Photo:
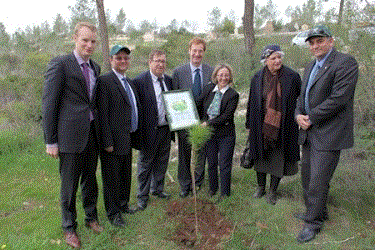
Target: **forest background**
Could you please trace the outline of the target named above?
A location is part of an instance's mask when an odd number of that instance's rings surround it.
[[[375,34],[369,28],[375,25],[375,3],[369,0],[359,1],[341,0],[334,9],[323,10],[321,1],[309,0],[295,7],[287,8],[285,14],[289,20],[281,19],[276,5],[270,0],[264,5],[254,4],[253,26],[255,35],[254,46],[250,54],[244,39],[242,19],[232,12],[214,7],[207,14],[208,32],[198,34],[197,23],[173,19],[168,26],[160,26],[157,21],[144,20],[137,26],[127,19],[125,11],[121,8],[114,16],[106,11],[109,45],[124,44],[132,48],[132,66],[127,73],[131,78],[148,69],[147,60],[149,51],[156,47],[164,49],[167,53],[167,73],[172,74],[174,68],[188,60],[188,42],[194,35],[208,39],[205,61],[214,66],[221,61],[233,65],[235,76],[235,87],[241,94],[241,101],[236,113],[237,139],[233,173],[233,195],[226,201],[217,205],[222,214],[232,222],[233,230],[229,238],[223,239],[217,248],[230,249],[372,249],[375,244],[375,183],[374,179],[375,129]],[[292,45],[291,40],[301,29],[322,23],[329,26],[335,37],[337,50],[354,55],[359,64],[360,74],[355,97],[355,147],[344,152],[338,169],[332,182],[329,203],[331,217],[324,230],[312,244],[298,245],[294,239],[302,224],[292,217],[293,213],[303,209],[303,201],[299,175],[283,179],[280,188],[283,197],[276,206],[269,206],[262,200],[254,200],[251,196],[257,186],[254,172],[239,168],[239,156],[243,149],[247,137],[244,125],[244,118],[250,79],[261,66],[259,62],[260,51],[268,44],[280,44],[286,55],[283,63],[303,75],[303,68],[312,58],[306,47]],[[58,55],[70,53],[75,48],[71,38],[73,26],[79,21],[99,22],[95,2],[90,0],[77,0],[75,5],[69,7],[71,15],[67,20],[59,13],[51,24],[47,22],[16,30],[13,34],[6,33],[6,28],[0,21],[0,249],[66,249],[65,245],[61,243],[58,162],[45,156],[41,124],[41,98],[43,86],[43,74],[50,59]],[[168,249],[185,248],[169,240],[178,225],[166,219],[166,202],[151,199],[152,205],[145,212],[126,218],[130,226],[124,230],[113,229],[106,221],[101,195],[99,206],[100,218],[108,230],[98,237],[80,229],[86,249]],[[176,145],[173,146],[166,189],[178,200]],[[136,168],[134,164],[131,202],[136,203]],[[97,61],[103,63],[103,55],[99,47],[93,57]],[[203,199],[210,200],[203,190],[199,195]],[[80,223],[83,214],[78,203]],[[97,175],[101,181],[100,169]]]

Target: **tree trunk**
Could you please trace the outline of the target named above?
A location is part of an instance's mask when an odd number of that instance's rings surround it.
[[[245,48],[248,54],[252,55],[254,46],[255,46],[254,24],[254,0],[245,0],[245,8],[243,20],[244,38]]]
[[[107,72],[111,70],[111,67],[109,57],[109,47],[108,32],[106,23],[106,19],[103,0],[96,0],[97,9],[98,13],[99,27],[99,34],[101,39],[102,55],[102,64],[103,72]]]
[[[344,0],[340,0],[339,13],[338,20],[337,24],[340,25],[342,24],[343,10],[344,4]]]

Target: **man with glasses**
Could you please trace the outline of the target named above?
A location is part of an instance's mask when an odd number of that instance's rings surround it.
[[[132,157],[132,150],[131,137],[137,135],[140,121],[139,116],[140,109],[137,91],[132,82],[125,74],[130,65],[130,55],[131,51],[127,47],[120,45],[114,45],[110,51],[112,71],[98,78],[97,102],[100,125],[101,150],[100,154],[101,162],[104,196],[105,207],[108,218],[112,225],[123,228],[126,225],[121,213],[134,213],[128,206],[131,185]]]
[[[162,99],[162,92],[172,90],[172,78],[165,74],[166,66],[166,54],[164,50],[155,49],[150,52],[148,62],[149,66],[149,70],[141,74],[133,80],[138,91],[141,104],[142,123],[140,124],[141,140],[141,144],[138,160],[138,179],[139,185],[137,198],[139,199],[135,211],[142,211],[147,207],[147,203],[149,199],[149,193],[161,199],[170,199],[170,194],[164,192],[164,183],[165,175],[167,170],[170,152],[171,134],[166,117],[166,111]]]
[[[354,94],[358,76],[358,66],[356,61],[352,56],[338,52],[334,47],[334,39],[326,26],[318,26],[308,32],[306,40],[315,59],[306,68],[300,95],[298,99],[295,115],[296,120],[300,126],[299,143],[302,147],[302,164],[301,175],[306,209],[305,213],[298,213],[294,215],[305,222],[302,230],[297,237],[298,242],[303,243],[312,240],[320,230],[325,220],[328,220],[327,199],[330,181],[338,164],[341,149],[353,147],[353,108]]]

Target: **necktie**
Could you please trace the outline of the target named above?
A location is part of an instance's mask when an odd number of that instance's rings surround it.
[[[83,74],[85,79],[87,90],[90,98],[91,98],[91,94],[90,81],[90,76],[88,63],[82,63],[83,70]],[[90,119],[90,121],[94,120],[93,115],[91,109],[89,113]]]
[[[201,92],[201,81],[200,70],[198,67],[195,71],[194,79],[192,89],[193,94],[194,98],[195,99],[196,99],[200,96]]]
[[[163,78],[162,77],[158,77],[157,81],[158,80],[159,81],[162,92],[166,91],[165,90],[163,83]]]
[[[313,68],[310,74],[310,75],[306,89],[305,96],[305,110],[308,115],[310,113],[309,100],[309,92],[312,86],[316,76],[320,68],[320,66],[316,64]]]
[[[209,118],[213,118],[219,115],[220,106],[222,97],[223,94],[219,91],[216,91],[213,100],[210,105],[207,111],[207,114],[211,117]]]
[[[133,132],[137,130],[138,126],[138,118],[136,112],[136,106],[135,101],[133,98],[131,90],[129,85],[126,79],[127,78],[122,78],[124,88],[125,88],[129,101],[131,105],[131,131],[129,132]]]
[[[85,79],[87,90],[90,96],[91,96],[90,85],[90,81],[89,68],[88,63],[82,63],[83,70],[83,74]]]

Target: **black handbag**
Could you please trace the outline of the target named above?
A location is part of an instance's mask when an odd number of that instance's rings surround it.
[[[254,159],[250,158],[250,149],[249,140],[247,140],[246,145],[246,146],[242,155],[240,159],[240,166],[246,169],[249,169],[253,168],[254,164]]]

